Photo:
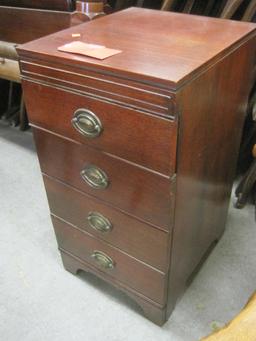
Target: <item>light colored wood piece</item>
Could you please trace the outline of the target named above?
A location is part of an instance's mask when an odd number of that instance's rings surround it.
[[[4,60],[4,61],[0,63],[0,78],[10,81],[11,81],[19,83],[21,82],[20,75],[20,71],[18,62],[13,60],[5,59]]]
[[[256,143],[253,147],[252,154],[255,159],[256,157]]]
[[[256,293],[255,293],[244,308],[227,326],[215,333],[205,338],[201,340],[203,341],[244,341],[256,341]]]
[[[165,10],[166,11],[170,10],[175,1],[176,0],[164,0],[162,4],[161,10]]]

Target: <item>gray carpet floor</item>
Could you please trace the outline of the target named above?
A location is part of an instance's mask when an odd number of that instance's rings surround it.
[[[249,205],[243,210],[234,209],[231,202],[226,231],[223,236],[178,304],[169,321],[161,328],[144,319],[137,306],[122,293],[114,289],[109,285],[89,274],[82,274],[75,276],[65,271],[62,265],[50,219],[46,197],[31,133],[22,133],[15,129],[0,125],[0,230],[0,341],[76,341],[80,340],[97,341],[191,341],[198,340],[224,324],[236,315],[256,288],[256,230],[253,206]]]

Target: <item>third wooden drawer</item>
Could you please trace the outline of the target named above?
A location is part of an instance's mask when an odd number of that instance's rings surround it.
[[[81,230],[93,235],[98,238],[103,240],[126,252],[132,256],[164,272],[167,272],[168,260],[168,250],[169,233],[157,229],[143,222],[113,208],[92,197],[87,195],[45,175],[44,180],[51,212],[53,214],[61,218],[77,227]]]

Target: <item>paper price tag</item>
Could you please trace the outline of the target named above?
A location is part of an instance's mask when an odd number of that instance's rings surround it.
[[[76,41],[69,43],[57,48],[59,51],[83,55],[94,58],[102,60],[122,52],[123,51],[119,50],[108,48],[102,45],[91,44],[85,43],[79,41]]]

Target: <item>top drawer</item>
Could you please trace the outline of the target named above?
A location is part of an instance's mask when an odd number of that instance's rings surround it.
[[[173,174],[175,169],[176,145],[176,122],[166,118],[158,117],[105,101],[93,98],[89,96],[81,95],[48,86],[38,84],[24,80],[23,83],[26,104],[31,124],[37,126],[50,130],[58,134],[91,146],[161,173],[168,175]]]

